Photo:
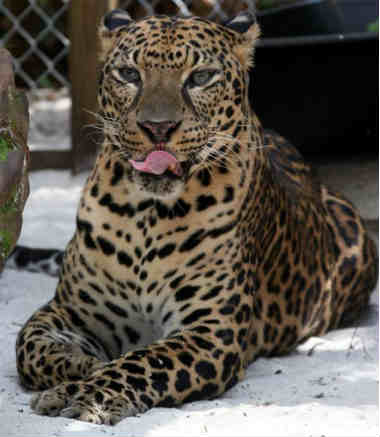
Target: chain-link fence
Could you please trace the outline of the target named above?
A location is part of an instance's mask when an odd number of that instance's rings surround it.
[[[0,47],[5,47],[10,50],[14,58],[17,86],[25,88],[52,87],[68,86],[68,56],[70,48],[70,43],[68,33],[70,0],[0,0]],[[120,0],[119,7],[127,10],[133,18],[140,18],[147,15],[160,14],[188,16],[193,14],[205,17],[220,22],[235,14],[240,10],[253,8],[256,0]]]
[[[70,4],[70,0],[0,0],[0,46],[8,48],[13,55],[17,86],[29,88],[59,86],[68,86],[67,69],[67,58],[70,44],[67,33],[68,25],[67,12]]]

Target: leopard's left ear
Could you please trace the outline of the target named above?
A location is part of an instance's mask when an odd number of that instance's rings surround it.
[[[114,9],[105,15],[102,20],[99,27],[98,31],[98,35],[100,43],[100,60],[103,61],[108,53],[114,45],[115,41],[119,35],[118,32],[120,28],[125,27],[130,25],[133,21],[127,12],[123,10],[119,9]]]
[[[254,13],[249,11],[243,11],[231,20],[224,23],[224,26],[236,32],[236,40],[234,44],[234,50],[241,63],[248,69],[248,68],[253,66],[253,60],[254,46],[260,35],[260,28],[256,20]]]

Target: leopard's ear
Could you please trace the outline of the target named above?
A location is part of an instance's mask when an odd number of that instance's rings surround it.
[[[114,9],[105,15],[102,20],[99,27],[98,32],[99,39],[100,43],[100,52],[99,56],[101,61],[103,61],[108,53],[114,45],[115,40],[118,36],[118,31],[120,28],[129,26],[133,21],[127,12],[123,10],[119,9]]]
[[[234,51],[242,64],[247,69],[253,66],[253,62],[254,46],[260,35],[260,28],[256,20],[255,14],[250,11],[244,11],[229,21],[223,24],[224,26],[236,32],[236,40],[234,44]]]

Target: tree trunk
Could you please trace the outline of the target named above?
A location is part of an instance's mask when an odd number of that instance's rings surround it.
[[[25,94],[16,90],[14,80],[14,73],[12,65],[12,57],[6,49],[0,49],[0,273],[4,265],[5,260],[15,245],[21,230],[24,205],[29,193],[28,175],[27,171],[29,154],[27,144],[29,122],[28,103]]]

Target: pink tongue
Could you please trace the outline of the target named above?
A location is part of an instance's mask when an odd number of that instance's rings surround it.
[[[178,176],[182,176],[182,169],[180,164],[175,157],[171,154],[165,151],[153,151],[146,157],[145,161],[135,161],[130,159],[129,161],[136,170],[157,175],[161,175],[168,169]]]

